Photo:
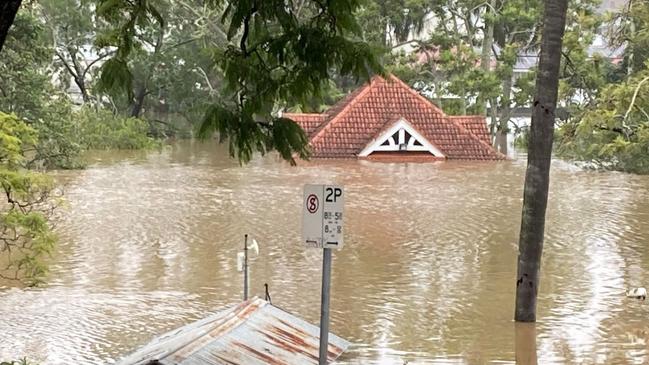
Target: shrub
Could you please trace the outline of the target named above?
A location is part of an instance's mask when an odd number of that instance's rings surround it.
[[[83,108],[73,115],[79,127],[79,136],[81,140],[81,144],[87,149],[143,149],[152,148],[159,145],[154,139],[148,136],[149,126],[147,122],[141,119],[135,118],[128,118],[115,115],[109,111],[101,109],[97,110],[89,108]]]
[[[23,280],[30,284],[37,284],[47,271],[41,260],[43,256],[49,254],[55,242],[55,237],[48,224],[48,218],[58,203],[52,178],[47,175],[29,171],[24,168],[25,160],[24,148],[37,144],[37,131],[15,116],[0,112],[0,187],[6,200],[0,207],[0,277],[8,279]]]

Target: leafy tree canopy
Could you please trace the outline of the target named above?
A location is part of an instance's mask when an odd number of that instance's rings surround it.
[[[570,77],[563,78],[560,90],[567,116],[557,135],[559,139],[557,149],[558,154],[563,157],[584,162],[590,167],[610,169],[645,174],[649,174],[649,123],[649,109],[647,88],[649,56],[645,46],[649,40],[640,28],[649,22],[649,3],[638,1],[629,1],[626,7],[615,13],[609,14],[601,21],[602,33],[609,37],[610,44],[614,47],[622,47],[622,62],[614,63],[599,55],[586,57],[583,50],[577,47],[578,52],[571,52],[567,58],[565,68],[571,70]],[[581,41],[584,36],[576,32],[567,40],[574,45]],[[579,29],[578,23],[574,28]],[[583,13],[579,15],[583,20]]]
[[[80,151],[80,145],[75,141],[71,115],[72,111],[67,96],[52,83],[54,72],[52,65],[52,50],[48,35],[42,22],[28,12],[20,12],[7,38],[0,64],[0,111],[17,115],[39,132],[40,142],[30,147],[30,157],[25,167],[75,167],[74,159]]]
[[[649,174],[649,70],[645,68],[623,82],[609,85],[604,87],[593,107],[586,111],[578,123],[567,123],[560,130],[560,145],[558,151],[562,156],[578,160],[590,162],[594,167],[598,167],[645,174]]]
[[[203,51],[209,54],[212,64],[223,72],[225,95],[219,100],[214,100],[206,112],[198,134],[206,138],[217,131],[221,139],[229,141],[231,154],[246,163],[255,151],[263,153],[272,149],[278,150],[282,157],[293,163],[295,154],[303,158],[308,156],[307,138],[297,124],[290,120],[276,116],[277,108],[287,102],[307,102],[310,96],[320,94],[334,73],[368,79],[372,73],[381,72],[382,68],[371,47],[361,40],[361,31],[353,14],[360,4],[357,0],[316,1],[290,2],[275,0],[265,0],[206,1],[208,8],[220,10],[222,15],[220,21],[224,28],[227,42],[226,46],[205,45]],[[132,98],[133,73],[127,61],[137,49],[146,47],[142,40],[143,34],[154,25],[162,29],[167,26],[165,8],[151,1],[99,0],[98,14],[115,26],[100,42],[117,48],[116,55],[104,64],[102,71],[101,83],[105,90],[126,92]]]

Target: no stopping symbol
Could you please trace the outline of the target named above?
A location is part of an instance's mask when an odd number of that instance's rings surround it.
[[[306,207],[308,212],[312,214],[316,212],[318,210],[319,204],[319,200],[316,194],[310,194],[307,198],[306,203]]]

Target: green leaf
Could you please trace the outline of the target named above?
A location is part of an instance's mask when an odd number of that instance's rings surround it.
[[[116,57],[107,60],[101,67],[101,77],[98,85],[100,90],[117,96],[120,93],[126,93],[129,99],[133,99],[133,90],[132,86],[133,80],[133,76],[126,62]]]

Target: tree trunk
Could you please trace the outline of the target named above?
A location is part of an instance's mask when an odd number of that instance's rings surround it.
[[[388,26],[387,17],[387,9],[385,8],[385,4],[381,4],[381,8],[379,12],[379,19],[377,20],[379,23],[382,34],[382,44],[385,48],[389,46],[389,40],[390,38],[389,33],[390,31]]]
[[[492,143],[495,143],[495,139],[498,120],[498,104],[497,99],[496,97],[492,97],[489,101],[489,114],[490,118],[489,131],[489,135],[490,135],[492,139]]]
[[[467,113],[467,99],[466,92],[464,87],[462,87],[461,86],[459,98],[460,96],[460,106],[459,115],[466,115]]]
[[[451,16],[454,27],[454,34],[456,46],[456,57],[462,57],[462,39],[460,36],[462,33],[459,27],[457,18],[455,14],[452,14]],[[459,92],[459,115],[467,115],[467,104],[466,89],[462,83]]]
[[[441,83],[435,78],[434,82],[433,80],[435,91],[435,102],[438,107],[443,110],[444,108],[442,103],[443,101],[441,87],[442,89]]]
[[[494,30],[495,22],[493,18],[485,22],[487,22],[485,30],[484,37],[482,45],[481,60],[481,66],[483,70],[488,71],[490,70],[490,65],[492,49],[494,38]],[[486,17],[492,16],[495,8],[497,4],[497,0],[491,0],[489,5],[487,7],[485,14]]]
[[[491,71],[491,56],[494,37],[494,22],[493,19],[486,21],[486,26],[482,45],[481,58],[481,68],[485,73]],[[487,115],[487,98],[485,97],[486,91],[483,91],[478,99],[479,112],[483,115]],[[491,0],[484,15],[489,17],[489,14],[493,14],[495,6],[497,5],[497,0]]]
[[[149,82],[152,72],[155,68],[155,63],[148,68],[148,70],[144,74],[143,82],[139,84],[135,93],[135,99],[133,102],[131,112],[131,117],[139,118],[143,108],[146,96],[150,93],[149,88]],[[154,60],[158,59],[158,55],[161,53],[164,40],[164,29],[161,29],[158,31],[156,43],[154,49],[153,58]]]
[[[77,60],[77,56],[79,52],[74,48],[72,46],[68,46],[68,52],[71,58],[75,72],[73,76],[74,81],[80,89],[84,103],[90,103],[90,98],[86,86],[84,76],[85,76],[85,72],[82,67]]]
[[[74,81],[77,85],[79,88],[82,95],[82,98],[85,104],[90,103],[91,100],[85,84],[85,80],[83,80],[75,76]]]
[[[634,68],[634,53],[633,42],[627,42],[628,65],[627,70],[627,75],[632,75]],[[630,0],[628,4],[628,15],[630,18],[629,33],[628,39],[633,39],[635,36],[636,30],[634,17],[632,16],[633,0]]]
[[[139,118],[141,113],[147,92],[146,88],[144,86],[140,86],[137,90],[135,95],[135,99],[133,102],[131,112],[131,117]]]
[[[522,322],[535,322],[540,268],[544,237],[545,215],[547,206],[551,157],[559,78],[559,71],[568,0],[546,0],[544,13],[540,55],[538,69],[528,152],[528,163],[525,179],[521,229],[519,243],[518,270],[516,288],[515,320]]]
[[[7,36],[9,29],[13,23],[16,15],[20,7],[22,0],[2,0],[0,3],[0,52],[1,52]]]
[[[496,140],[500,142],[496,146],[500,153],[507,154],[507,137],[509,130],[509,124],[512,112],[511,107],[511,96],[513,80],[513,75],[507,75],[503,81],[502,86],[501,108],[498,123],[496,130]]]

